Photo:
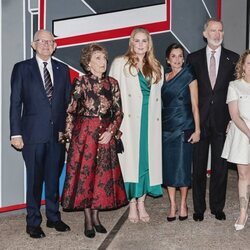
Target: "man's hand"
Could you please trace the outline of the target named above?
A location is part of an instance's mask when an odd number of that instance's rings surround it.
[[[21,150],[23,148],[24,144],[22,138],[23,137],[14,137],[16,138],[12,138],[11,141],[11,145],[17,149]]]

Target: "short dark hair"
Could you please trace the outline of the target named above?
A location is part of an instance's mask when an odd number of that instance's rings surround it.
[[[185,53],[185,50],[183,46],[181,44],[177,43],[173,43],[167,47],[165,54],[165,58],[168,59],[172,50],[175,49],[181,49],[183,53],[183,57]]]
[[[94,52],[98,51],[103,53],[106,57],[108,60],[108,53],[106,49],[102,45],[95,43],[91,43],[93,44],[88,45],[81,50],[80,61],[80,63],[83,69],[87,72],[89,72],[89,63]]]

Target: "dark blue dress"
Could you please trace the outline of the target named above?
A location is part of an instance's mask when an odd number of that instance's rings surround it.
[[[192,144],[190,143],[184,142],[184,131],[187,130],[194,129],[194,124],[189,86],[189,85],[195,78],[191,65],[187,65],[172,79],[164,82],[162,89],[162,115],[163,159],[163,186],[180,187],[191,187],[191,174],[192,152]]]

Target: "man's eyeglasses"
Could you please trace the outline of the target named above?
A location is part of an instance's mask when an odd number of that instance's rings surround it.
[[[53,46],[55,41],[53,40],[48,40],[40,39],[36,39],[38,40],[33,41],[39,43],[40,45],[44,45],[48,44],[49,46]]]

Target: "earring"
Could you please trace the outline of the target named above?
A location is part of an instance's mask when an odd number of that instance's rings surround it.
[[[246,76],[245,75],[245,72],[242,72],[242,77]]]

